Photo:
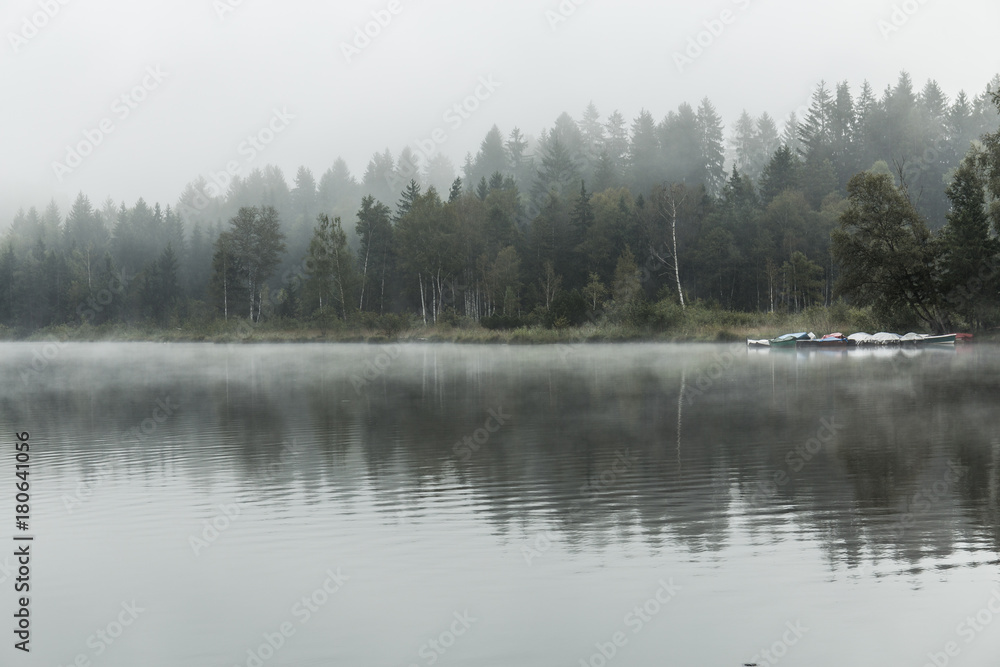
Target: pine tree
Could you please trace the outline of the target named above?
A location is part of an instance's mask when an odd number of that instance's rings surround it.
[[[547,141],[542,153],[541,164],[532,190],[535,201],[545,201],[551,193],[563,198],[571,186],[580,180],[580,171],[567,149],[558,138],[554,137]]]
[[[660,145],[656,130],[656,125],[651,114],[647,110],[643,109],[633,122],[628,153],[628,161],[630,173],[630,180],[634,188],[640,192],[648,193],[658,184],[663,181],[663,172],[661,168],[660,151]]]
[[[519,129],[515,127],[511,132],[505,145],[510,161],[511,171],[516,181],[522,189],[529,189],[535,175],[532,161],[526,153],[529,144]]]
[[[437,153],[428,159],[423,176],[425,183],[441,190],[445,190],[451,185],[455,178],[455,172],[454,165],[448,157],[441,153]]]
[[[624,116],[617,109],[608,118],[605,124],[605,132],[606,138],[604,147],[617,174],[624,174],[626,169],[629,146],[628,132]]]
[[[821,159],[829,157],[833,141],[833,117],[834,103],[824,81],[821,81],[813,95],[809,111],[807,116],[798,128],[799,137],[802,147],[799,152],[804,157],[815,154],[819,155]]]
[[[948,303],[969,325],[977,328],[983,324],[983,316],[987,308],[997,305],[996,274],[1000,259],[1000,242],[990,234],[990,221],[987,209],[985,185],[977,171],[974,154],[961,164],[946,192],[951,204],[951,210],[947,216],[948,221],[939,238],[941,249],[942,290]]]
[[[750,170],[753,164],[756,145],[756,127],[753,119],[747,111],[743,111],[733,127],[733,133],[730,140],[730,145],[735,156],[735,166],[745,172]]]
[[[793,111],[786,119],[783,130],[781,141],[782,145],[789,147],[794,155],[800,155],[804,149],[800,136],[800,126],[797,114]]]
[[[407,214],[416,200],[421,196],[421,189],[418,183],[414,180],[410,180],[406,187],[403,191],[397,204],[397,208],[395,216],[396,222]]]
[[[830,159],[837,174],[837,183],[845,183],[855,173],[861,169],[861,165],[854,151],[856,124],[856,114],[853,100],[848,83],[844,82],[837,86],[835,99],[831,107],[830,122]]]
[[[474,160],[471,177],[477,181],[482,178],[489,178],[494,172],[509,173],[510,169],[503,135],[497,126],[493,125],[480,145],[479,150]]]
[[[691,185],[704,184],[706,176],[706,164],[704,156],[702,137],[703,133],[695,110],[688,103],[682,103],[676,112],[670,112],[658,127],[659,142],[664,170],[662,177],[657,179],[656,184],[671,183],[685,183]]]
[[[761,178],[760,192],[762,202],[765,206],[784,191],[798,188],[800,166],[789,145],[784,145],[774,153],[771,160],[765,168]]]
[[[781,142],[775,121],[766,111],[756,120],[756,130],[754,134],[754,142],[751,154],[751,163],[745,173],[756,182],[760,179],[763,170],[776,150],[781,146]]]
[[[723,123],[707,96],[701,102],[698,109],[697,116],[703,173],[702,183],[713,197],[719,193],[725,181],[725,161]]]

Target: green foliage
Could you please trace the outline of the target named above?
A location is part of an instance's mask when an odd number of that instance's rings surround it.
[[[833,254],[843,267],[837,290],[862,306],[870,306],[879,317],[892,321],[905,321],[910,317],[916,318],[935,331],[943,331],[945,323],[940,308],[940,293],[934,270],[936,249],[926,225],[908,199],[893,183],[890,176],[862,172],[854,177],[848,185],[850,206],[841,217],[840,228],[833,232]]]
[[[15,214],[0,252],[0,325],[19,332],[78,322],[119,337],[146,325],[201,330],[213,318],[306,323],[319,310],[324,330],[339,337],[374,317],[395,313],[471,335],[477,320],[518,327],[518,337],[543,326],[570,336],[574,323],[585,322],[588,334],[612,340],[655,328],[708,339],[775,322],[791,324],[830,300],[834,280],[854,306],[864,306],[879,326],[989,327],[1000,321],[996,236],[1000,229],[1000,118],[990,94],[949,98],[933,80],[918,88],[905,72],[881,94],[865,83],[855,99],[847,82],[818,86],[805,118],[788,117],[782,134],[771,116],[742,114],[729,131],[736,163],[727,180],[723,171],[726,130],[710,99],[681,104],[661,117],[646,109],[631,119],[614,110],[605,118],[590,104],[578,121],[564,112],[532,147],[517,127],[507,134],[492,126],[459,175],[441,154],[417,162],[412,150],[376,152],[358,180],[340,158],[317,180],[307,167],[297,169],[291,189],[281,170],[269,164],[221,184],[197,178],[182,191],[176,209],[139,200],[129,205],[77,196],[65,217],[54,203]],[[887,180],[853,188],[850,201],[841,199],[852,174],[867,168]],[[646,300],[657,293],[678,304],[696,302],[690,314]],[[830,232],[843,220],[839,254],[832,256]],[[982,136],[981,150],[960,164],[972,140]],[[728,322],[730,310],[750,313],[749,320]],[[315,222],[322,211],[330,222],[317,236]],[[112,290],[122,270],[129,276],[128,286]],[[357,220],[343,229],[336,220]]]
[[[990,234],[990,220],[987,211],[985,185],[974,163],[973,155],[961,165],[946,193],[953,204],[948,216],[948,223],[939,235],[940,255],[941,291],[949,307],[971,327],[979,328],[993,318],[998,304],[997,296],[1000,242]]]
[[[227,309],[229,292],[236,289],[236,284],[242,283],[240,290],[249,303],[248,319],[255,322],[259,319],[262,294],[268,280],[276,268],[285,249],[285,234],[281,231],[278,212],[273,206],[258,207],[242,207],[230,221],[230,228],[220,236],[217,242],[215,275],[214,280],[217,290],[221,288]]]
[[[339,217],[331,221],[326,214],[320,214],[305,262],[308,277],[304,285],[301,309],[307,315],[313,315],[325,322],[329,312],[346,322],[355,308],[355,287],[357,282],[353,257],[348,248],[345,234]]]

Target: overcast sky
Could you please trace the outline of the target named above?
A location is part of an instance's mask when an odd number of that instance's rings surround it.
[[[591,99],[604,116],[617,108],[630,120],[644,107],[658,120],[682,102],[711,98],[729,126],[743,108],[756,115],[766,110],[780,119],[807,101],[818,81],[869,81],[880,92],[906,68],[918,88],[933,77],[951,97],[961,89],[976,95],[1000,69],[995,33],[1000,21],[1000,5],[994,1],[842,0],[833,4],[783,0],[716,0],[709,2],[610,0],[371,0],[355,2],[237,0],[6,0],[1,18],[4,37],[0,50],[5,122],[0,125],[0,226],[18,206],[43,205],[54,195],[63,207],[81,190],[96,204],[108,196],[131,203],[138,197],[173,205],[186,182],[235,162],[243,173],[270,163],[280,165],[290,183],[299,164],[310,167],[317,178],[341,155],[359,178],[373,152],[432,141],[460,167],[465,153],[474,150],[494,122],[506,134],[515,125],[533,137],[565,110],[576,119]],[[677,65],[693,39],[708,45],[690,61]],[[370,44],[356,38],[357,32],[379,17],[386,26],[369,25]],[[67,147],[81,145],[90,154],[68,159]],[[468,98],[469,112],[448,111]]]

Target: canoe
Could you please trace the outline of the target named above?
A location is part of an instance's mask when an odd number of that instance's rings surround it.
[[[797,346],[808,347],[833,348],[839,348],[846,347],[848,343],[847,339],[840,333],[832,333],[818,339],[804,340],[797,341]]]
[[[954,344],[956,341],[957,334],[947,334],[939,335],[919,334],[910,332],[901,337],[901,342],[907,344],[914,344],[918,345],[931,344]]]
[[[814,334],[804,332],[794,333],[786,334],[774,339],[769,340],[770,347],[787,347],[794,348],[799,341],[808,340],[815,338]]]
[[[945,334],[943,335],[929,335],[916,340],[916,344],[920,345],[927,344],[955,344],[956,342],[957,334]]]

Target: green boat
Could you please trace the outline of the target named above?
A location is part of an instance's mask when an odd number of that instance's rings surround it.
[[[925,344],[923,345],[932,344],[955,344],[957,336],[956,334],[946,334],[942,335],[930,335],[915,341],[917,345]]]
[[[769,347],[782,347],[795,348],[798,341],[809,340],[811,339],[810,334],[804,332],[798,333],[786,334],[777,338],[769,340]]]

